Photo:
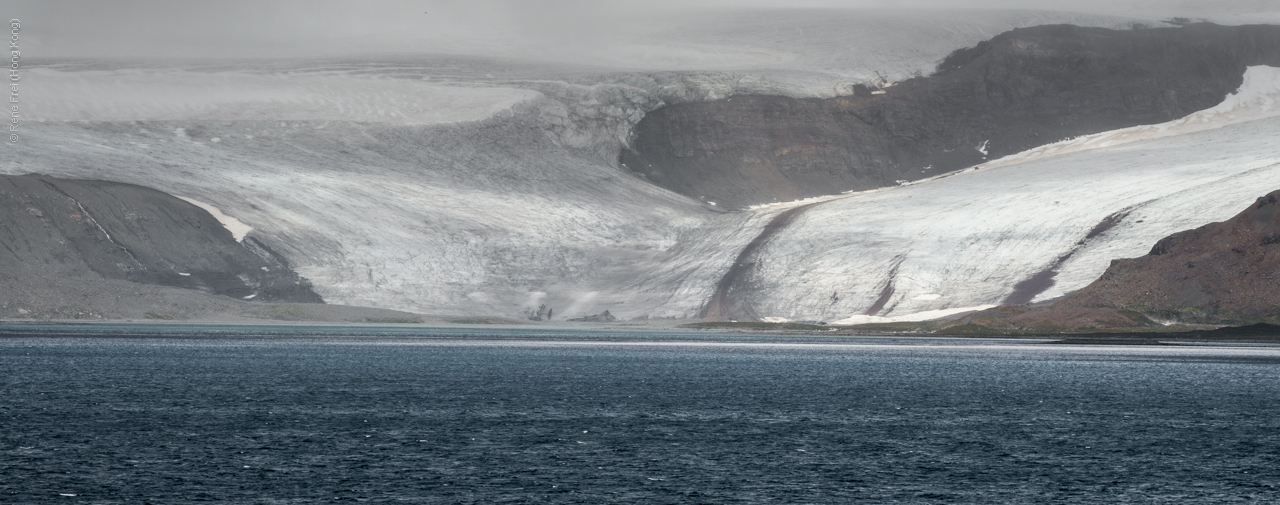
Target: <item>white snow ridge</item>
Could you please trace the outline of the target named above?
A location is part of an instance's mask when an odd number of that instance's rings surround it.
[[[186,197],[174,195],[178,198],[194,205],[208,212],[225,228],[232,233],[234,239],[239,242],[242,242],[244,238],[253,228],[237,219],[226,215],[217,208],[209,204]]]

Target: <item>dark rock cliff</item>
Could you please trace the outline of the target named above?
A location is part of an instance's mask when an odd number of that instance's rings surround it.
[[[829,99],[796,99],[774,96],[738,96],[722,101],[672,105],[650,112],[634,129],[630,147],[620,155],[620,164],[656,184],[685,195],[731,207],[888,186],[900,180],[917,180],[1071,137],[1125,127],[1169,121],[1218,104],[1241,84],[1245,66],[1280,65],[1280,26],[1264,25],[1229,27],[1204,23],[1175,28],[1116,30],[1060,25],[1016,29],[946,57],[934,75],[911,79],[880,91],[858,86],[851,95]]]
[[[70,278],[126,280],[139,283],[195,289],[241,299],[323,303],[320,297],[311,290],[310,283],[296,274],[286,261],[249,236],[241,244],[209,213],[189,203],[159,191],[135,185],[102,181],[61,179],[37,175],[0,176],[0,287],[10,299],[24,287],[11,284],[19,279]]]

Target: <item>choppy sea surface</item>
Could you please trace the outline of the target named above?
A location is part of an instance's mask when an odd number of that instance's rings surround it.
[[[1269,503],[1280,501],[1280,348],[1192,346],[1071,346],[998,340],[770,337],[710,333],[482,328],[95,326],[0,326],[0,503],[308,503],[344,501],[399,503]]]

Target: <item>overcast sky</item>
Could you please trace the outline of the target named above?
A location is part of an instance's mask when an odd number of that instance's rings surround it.
[[[858,0],[640,0],[623,1],[591,0],[242,0],[195,1],[187,0],[4,0],[0,2],[0,16],[22,20],[24,49],[35,56],[218,56],[222,57],[347,54],[365,52],[485,52],[485,47],[538,39],[560,39],[573,43],[620,36],[689,12],[736,8],[865,8],[892,5],[923,9],[954,8],[1010,8],[1068,10],[1156,18],[1175,15],[1208,17],[1232,13],[1247,15],[1280,10],[1280,0],[904,0],[882,1]]]

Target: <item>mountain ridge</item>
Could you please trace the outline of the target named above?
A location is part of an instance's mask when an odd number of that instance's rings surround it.
[[[619,156],[619,165],[665,188],[729,208],[888,186],[937,175],[1068,138],[1132,126],[1165,122],[1214,106],[1240,86],[1245,67],[1255,65],[1280,66],[1280,26],[1258,25],[1231,27],[1200,23],[1176,28],[1117,30],[1051,24],[1012,30],[945,57],[935,74],[880,87],[857,86],[850,95],[826,99],[747,95],[717,101],[669,105],[648,113],[636,126],[628,148]]]

